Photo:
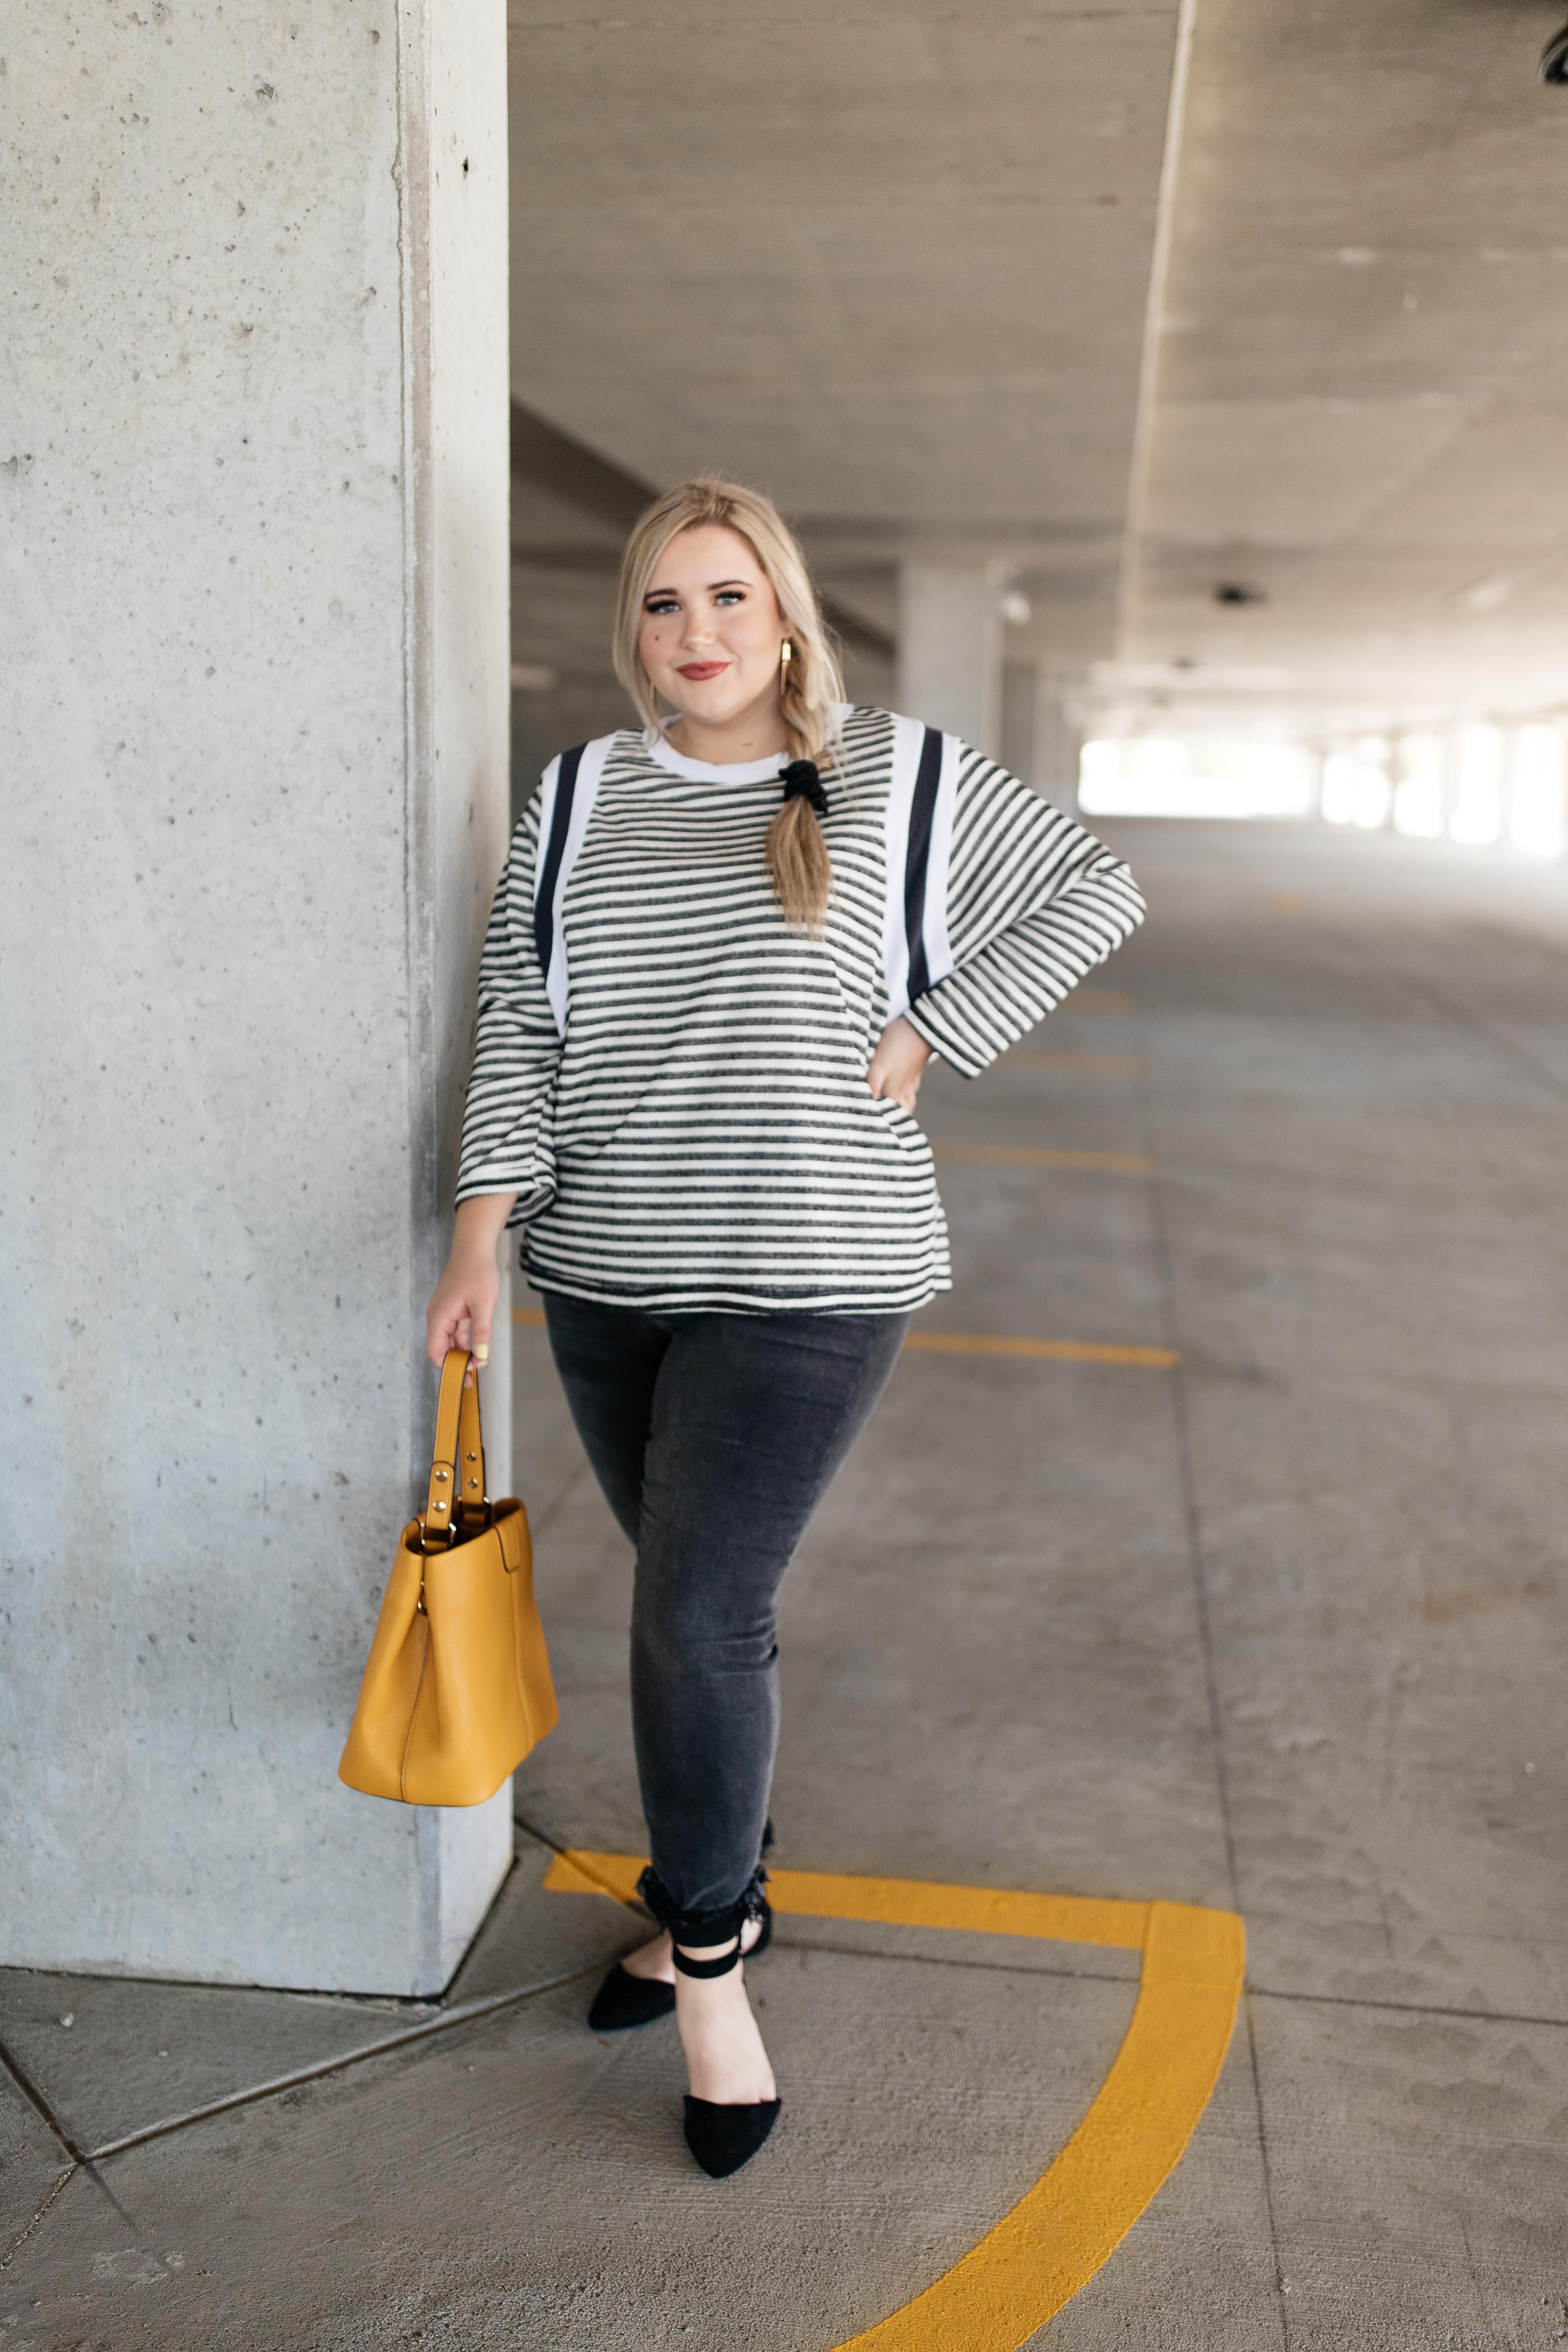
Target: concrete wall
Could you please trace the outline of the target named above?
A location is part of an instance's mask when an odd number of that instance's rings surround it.
[[[6,876],[3,1271],[4,1622],[0,1958],[14,1963],[409,1993],[445,1980],[507,1865],[507,1801],[437,1819],[345,1791],[334,1769],[396,1531],[422,1475],[433,1377],[422,1358],[422,1305],[443,1249],[479,939],[505,845],[508,735],[505,31],[501,0],[446,11],[430,0],[337,0],[290,17],[258,0],[56,7],[19,0],[6,24],[4,254],[11,320],[0,366],[0,734],[5,745],[0,849]],[[506,1472],[505,1345],[486,1394],[495,1484]]]

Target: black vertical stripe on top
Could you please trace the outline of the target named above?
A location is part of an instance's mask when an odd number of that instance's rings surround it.
[[[556,887],[571,820],[577,772],[586,743],[562,752],[550,835],[534,909],[534,934],[542,971],[548,979],[552,948],[553,907]]]
[[[910,806],[904,894],[905,922],[909,954],[908,993],[911,1002],[930,988],[931,981],[923,935],[923,928],[932,825],[942,758],[942,736],[937,729],[926,728]]]

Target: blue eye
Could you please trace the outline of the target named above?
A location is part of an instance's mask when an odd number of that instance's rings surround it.
[[[650,615],[658,617],[666,616],[678,611],[679,606],[674,598],[650,599],[644,608]]]
[[[744,600],[745,591],[737,589],[721,591],[715,598],[715,603],[721,605],[740,603]]]

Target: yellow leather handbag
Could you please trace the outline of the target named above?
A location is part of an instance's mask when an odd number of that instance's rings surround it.
[[[559,1711],[532,1585],[531,1541],[523,1505],[516,1499],[488,1500],[477,1382],[465,1386],[469,1353],[452,1349],[443,1362],[427,1510],[403,1529],[338,1773],[346,1785],[367,1793],[416,1804],[467,1807],[485,1801],[557,1722]]]

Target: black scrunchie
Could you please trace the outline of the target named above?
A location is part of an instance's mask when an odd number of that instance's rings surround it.
[[[820,819],[828,813],[827,796],[821,782],[816,765],[808,760],[795,760],[789,762],[781,772],[784,803],[797,797],[804,798]]]

